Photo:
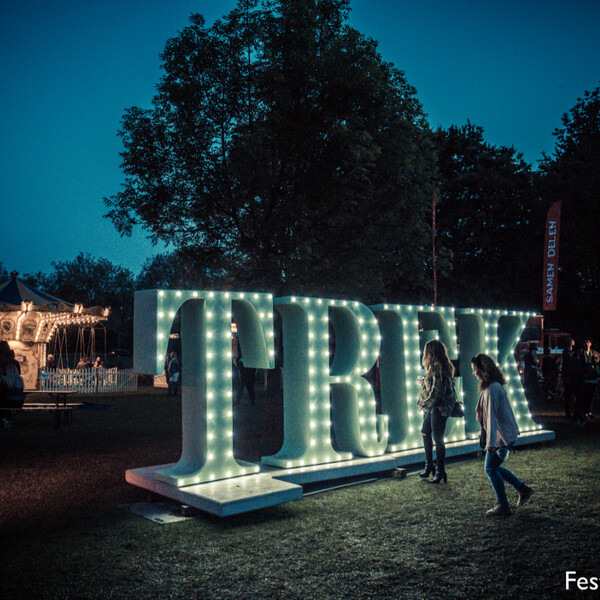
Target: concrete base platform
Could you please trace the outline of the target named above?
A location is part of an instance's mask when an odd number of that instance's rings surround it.
[[[247,512],[300,499],[304,496],[301,486],[278,480],[268,475],[262,474],[256,474],[178,488],[154,478],[155,472],[174,465],[160,465],[130,470],[126,471],[126,481],[141,488],[149,490],[163,496],[212,514],[223,517]]]
[[[304,494],[302,486],[317,483],[390,472],[397,468],[420,464],[424,461],[424,452],[421,448],[370,458],[358,458],[348,461],[289,469],[280,469],[262,465],[260,473],[207,483],[178,488],[156,479],[153,473],[173,465],[161,465],[128,470],[126,474],[126,482],[214,515],[225,517],[301,499]],[[447,458],[473,454],[481,450],[477,439],[447,443]],[[517,446],[542,443],[554,440],[555,436],[553,431],[539,430],[522,434],[518,439]]]
[[[400,463],[400,454],[385,454],[379,457],[365,458],[361,457],[346,461],[286,469],[280,469],[269,466],[262,466],[260,471],[273,477],[280,480],[302,485],[361,476],[366,476],[394,470]]]

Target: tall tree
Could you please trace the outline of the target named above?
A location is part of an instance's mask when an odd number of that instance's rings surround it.
[[[130,344],[132,340],[132,330],[134,277],[131,271],[112,263],[104,258],[93,258],[88,254],[80,253],[71,261],[52,262],[52,271],[48,274],[39,273],[26,275],[24,279],[51,294],[67,302],[83,304],[85,306],[102,306],[112,308],[107,325],[117,346]]]
[[[540,202],[535,193],[534,178],[530,167],[512,147],[493,146],[485,141],[483,129],[468,122],[461,127],[453,126],[447,130],[439,129],[436,133],[440,178],[440,191],[438,207],[438,236],[442,245],[452,252],[453,269],[442,274],[440,285],[440,303],[464,303],[467,297],[471,303],[483,306],[511,306],[535,309],[541,302],[541,272],[543,229],[543,213]]]
[[[278,293],[341,293],[369,300],[387,293],[421,293],[430,282],[424,271],[429,255],[423,240],[430,236],[428,214],[435,168],[433,145],[423,110],[402,72],[380,58],[375,42],[346,25],[350,0],[240,0],[236,9],[207,29],[201,15],[192,15],[190,25],[167,42],[162,58],[163,72],[151,109],[129,108],[122,121],[124,186],[121,192],[105,200],[112,222],[124,234],[140,223],[155,239],[167,241],[202,265],[231,273],[239,286],[267,287]]]
[[[562,127],[555,130],[556,143],[553,155],[544,157],[541,170],[544,176],[543,193],[547,206],[558,200],[563,200],[562,209],[559,260],[558,291],[558,319],[563,327],[575,327],[578,333],[600,337],[600,238],[598,231],[600,220],[600,87],[578,99],[574,107],[562,116]]]
[[[178,252],[159,254],[146,260],[136,280],[136,289],[207,289],[215,285],[232,285],[227,280],[225,274],[215,272],[206,268],[200,272],[196,267],[186,256]]]

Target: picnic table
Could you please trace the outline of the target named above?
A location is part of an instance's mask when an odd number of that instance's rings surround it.
[[[0,407],[0,410],[21,411],[27,412],[32,411],[41,411],[52,412],[54,415],[54,427],[58,429],[63,425],[68,425],[72,420],[72,411],[83,406],[84,402],[68,402],[68,396],[78,392],[72,391],[51,391],[25,390],[24,393],[26,397],[31,394],[49,396],[50,402],[27,402],[26,400],[21,408],[8,408]]]

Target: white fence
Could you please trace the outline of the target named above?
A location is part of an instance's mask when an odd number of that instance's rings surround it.
[[[91,369],[81,370],[69,370],[65,369],[49,370],[41,370],[40,375],[40,391],[73,391],[81,393],[94,393],[128,391],[137,391],[137,376],[132,369],[121,370],[113,369]]]

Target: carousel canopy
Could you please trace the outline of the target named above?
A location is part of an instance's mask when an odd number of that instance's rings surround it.
[[[58,328],[74,325],[86,327],[90,327],[108,318],[111,309],[98,306],[85,308],[80,304],[71,304],[35,288],[17,279],[17,273],[13,272],[10,280],[0,285],[0,340],[31,342],[47,342],[51,339]]]
[[[16,306],[20,306],[24,302],[30,302],[35,306],[41,306],[50,303],[58,303],[71,308],[73,304],[66,302],[23,282],[16,277],[16,273],[13,273],[11,279],[0,285],[0,302]]]

